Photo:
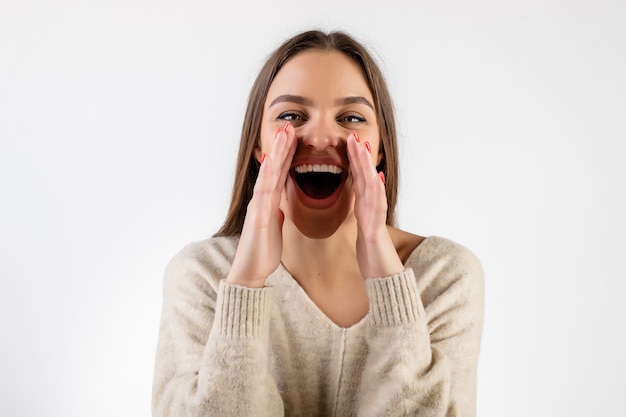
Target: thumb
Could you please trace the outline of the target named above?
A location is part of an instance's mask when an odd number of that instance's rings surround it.
[[[277,212],[277,221],[280,228],[281,229],[282,229],[284,221],[285,216],[282,210],[278,209]]]

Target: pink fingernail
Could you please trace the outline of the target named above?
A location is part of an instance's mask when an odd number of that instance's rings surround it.
[[[360,144],[360,139],[357,131],[354,131],[353,133],[354,137],[358,144],[359,142]]]
[[[385,176],[384,172],[381,171],[379,174],[379,176],[383,184],[385,184]]]
[[[261,158],[260,163],[263,164],[263,163],[266,158],[266,153],[263,153]]]
[[[286,132],[288,127],[290,123],[287,121],[282,128],[282,131]]]
[[[372,151],[371,146],[369,142],[365,142],[364,144],[369,153],[373,152]]]

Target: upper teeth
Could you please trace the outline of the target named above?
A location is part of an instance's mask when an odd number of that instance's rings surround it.
[[[295,171],[300,174],[310,172],[324,172],[336,174],[340,174],[344,171],[340,167],[335,165],[321,164],[304,164],[295,167]]]

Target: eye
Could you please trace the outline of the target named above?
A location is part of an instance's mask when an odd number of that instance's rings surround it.
[[[339,121],[342,123],[362,123],[366,122],[366,119],[361,116],[353,114],[349,114],[349,115],[340,116]]]
[[[305,120],[304,116],[298,113],[294,112],[283,112],[276,118],[278,119],[292,122],[303,121]]]

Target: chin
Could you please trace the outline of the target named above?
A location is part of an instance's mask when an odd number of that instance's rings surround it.
[[[283,201],[284,206],[283,211],[287,220],[291,222],[301,234],[311,239],[325,239],[331,237],[344,223],[351,213],[353,213],[354,203],[354,198],[351,189],[351,185],[350,181],[346,181],[339,187],[331,198],[315,201],[305,195],[295,181],[288,180],[285,197]]]
[[[310,239],[325,239],[331,237],[340,227],[346,218],[338,218],[336,217],[328,218],[328,216],[320,216],[319,219],[312,218],[300,219],[296,218],[291,220],[300,233]]]

